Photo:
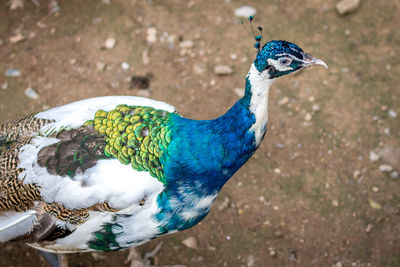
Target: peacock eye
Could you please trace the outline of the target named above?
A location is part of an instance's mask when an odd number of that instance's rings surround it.
[[[279,63],[282,65],[289,66],[291,64],[292,60],[293,59],[285,58],[281,58],[280,60],[279,58]]]

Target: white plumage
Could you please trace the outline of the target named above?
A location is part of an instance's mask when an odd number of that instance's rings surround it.
[[[167,103],[146,98],[130,96],[106,96],[102,97],[91,98],[75,102],[58,107],[52,108],[48,110],[38,113],[35,117],[43,119],[54,120],[55,123],[45,125],[41,130],[41,134],[47,135],[64,128],[75,128],[81,126],[86,121],[92,119],[96,111],[100,110],[109,111],[113,109],[118,105],[122,103],[127,105],[138,106],[146,106],[170,112],[174,112],[175,108]]]

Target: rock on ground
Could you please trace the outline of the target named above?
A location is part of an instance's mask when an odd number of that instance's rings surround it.
[[[214,67],[214,73],[218,75],[228,75],[233,73],[233,71],[231,67],[224,65],[219,65]]]
[[[39,96],[35,90],[33,88],[29,87],[25,90],[25,94],[28,98],[33,99],[34,99],[34,100],[39,98]]]
[[[369,158],[371,162],[375,162],[379,160],[379,158],[380,158],[378,154],[373,151],[370,151],[369,156]]]
[[[192,249],[196,249],[198,248],[197,241],[195,237],[190,237],[182,241],[182,245],[183,244],[187,247]]]
[[[184,49],[188,49],[193,47],[194,45],[193,41],[189,40],[184,40],[186,41],[182,41],[179,45],[180,48]]]
[[[247,18],[256,14],[256,9],[252,7],[248,6],[243,6],[236,9],[235,9],[234,13],[236,17],[242,17]]]
[[[112,49],[115,45],[116,43],[116,39],[114,38],[108,38],[105,42],[105,48],[108,49]]]
[[[340,15],[344,15],[355,11],[359,8],[360,4],[360,0],[342,0],[336,4],[336,8],[338,12]]]
[[[7,69],[5,73],[5,76],[8,77],[17,77],[21,75],[21,72],[20,71],[16,69],[10,68],[11,69]]]
[[[379,166],[379,170],[382,172],[391,172],[393,170],[392,166],[385,164],[383,164]]]
[[[157,40],[157,29],[153,27],[149,27],[147,30],[147,35],[146,39],[149,44],[152,44],[156,42]]]

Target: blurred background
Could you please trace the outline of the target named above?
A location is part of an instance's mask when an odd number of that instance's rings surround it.
[[[363,0],[359,1],[313,0],[302,1],[280,0],[247,1],[237,0],[198,1],[158,0],[18,0],[4,1],[0,1],[0,123],[23,115],[89,97],[108,95],[139,95],[171,103],[183,116],[198,119],[210,119],[222,115],[242,94],[245,77],[257,51],[252,47],[254,42],[240,24],[242,17],[255,13],[255,25],[264,26],[264,40],[283,39],[296,43],[307,52],[325,61],[330,69],[314,67],[282,78],[274,84],[270,94],[269,124],[266,138],[255,155],[223,188],[211,212],[201,224],[184,232],[156,239],[138,249],[144,254],[163,242],[163,248],[153,259],[155,265],[183,264],[192,266],[400,266],[400,188],[399,184],[400,158],[400,63],[400,0],[385,1]],[[0,266],[48,266],[40,254],[21,243],[0,244]],[[77,254],[69,256],[70,266],[129,266],[126,251],[101,254]]]

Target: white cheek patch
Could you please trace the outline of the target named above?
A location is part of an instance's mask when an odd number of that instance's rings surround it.
[[[293,68],[289,66],[284,66],[280,64],[277,60],[271,59],[269,59],[267,60],[269,65],[273,66],[276,70],[284,72],[282,71],[288,71],[293,70]]]

